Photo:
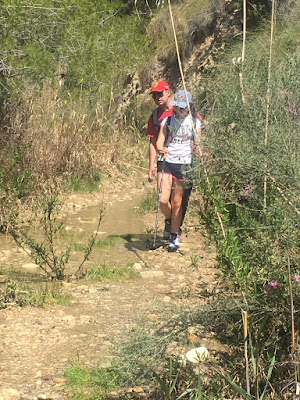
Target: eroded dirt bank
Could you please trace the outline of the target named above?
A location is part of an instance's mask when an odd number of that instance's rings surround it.
[[[100,260],[108,261],[120,265],[130,262],[134,263],[137,277],[129,281],[117,282],[94,282],[83,280],[62,283],[64,290],[71,294],[73,298],[71,306],[57,306],[46,309],[40,309],[31,307],[19,308],[13,305],[0,311],[0,332],[1,336],[0,349],[0,399],[69,399],[65,379],[62,375],[70,360],[77,361],[87,366],[109,365],[113,343],[124,338],[124,331],[134,325],[140,315],[151,315],[158,301],[169,304],[173,302],[179,304],[193,301],[195,295],[200,304],[205,300],[198,295],[202,290],[211,291],[216,285],[217,272],[214,268],[214,253],[207,250],[203,237],[190,226],[188,234],[183,236],[182,253],[169,253],[162,248],[151,252],[147,247],[147,237],[144,227],[153,225],[155,220],[155,212],[144,216],[133,211],[133,207],[141,197],[146,188],[140,183],[136,182],[125,187],[122,181],[96,194],[88,195],[72,195],[66,201],[66,225],[71,230],[79,230],[88,234],[94,232],[98,210],[99,198],[103,196],[103,202],[108,205],[106,217],[100,227],[100,237],[110,234],[130,235],[130,239],[117,242],[115,246],[107,250],[97,250],[89,260],[89,266]],[[18,267],[30,262],[15,246],[8,251],[8,244],[0,253],[2,262],[6,265],[13,263]],[[208,348],[213,346],[213,338],[202,337],[200,342]],[[198,257],[197,269],[190,268],[191,257]]]

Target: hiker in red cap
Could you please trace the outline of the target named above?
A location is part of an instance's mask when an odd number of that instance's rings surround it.
[[[157,172],[162,171],[162,166],[163,160],[162,156],[159,156],[157,152],[156,143],[160,127],[160,124],[162,120],[172,115],[173,111],[173,106],[171,106],[171,101],[172,101],[170,89],[168,83],[164,81],[157,81],[152,84],[150,92],[157,107],[153,112],[150,117],[148,121],[148,125],[147,129],[146,134],[150,139],[149,144],[149,158],[148,181],[151,182],[154,177],[156,169],[156,162],[157,164]],[[163,239],[168,239],[171,231],[171,219],[169,218],[165,220],[165,227],[163,235]],[[157,184],[159,189],[161,178],[161,174],[159,174]]]
[[[157,160],[157,156],[156,143],[158,135],[160,124],[161,121],[173,113],[173,108],[171,105],[171,93],[168,84],[164,81],[157,81],[152,84],[150,92],[157,107],[153,112],[150,117],[148,121],[148,125],[147,129],[146,134],[150,139],[149,148],[149,160],[148,179],[151,183],[155,174],[155,168]]]

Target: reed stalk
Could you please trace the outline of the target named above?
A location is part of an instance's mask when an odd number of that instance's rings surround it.
[[[267,150],[269,139],[269,119],[270,107],[271,95],[270,84],[271,80],[272,60],[273,37],[274,35],[275,13],[275,1],[277,0],[272,0],[271,24],[270,40],[269,55],[269,62],[268,71],[267,84],[266,107],[265,133],[264,142],[265,147]],[[263,205],[265,211],[267,207],[267,174],[265,174],[264,179],[264,185],[263,194],[264,192]],[[265,172],[268,168],[267,160],[265,163]]]
[[[294,362],[294,369],[295,385],[296,399],[299,399],[300,390],[299,375],[299,365],[297,361],[295,360],[296,340],[295,324],[294,315],[294,304],[292,287],[292,283],[290,265],[290,259],[291,258],[287,257],[288,279],[289,292],[290,296],[291,318],[291,348],[292,358]]]
[[[247,0],[243,0],[243,38],[242,57],[242,64],[239,73],[240,82],[242,101],[244,105],[245,103],[244,89],[243,80],[243,67],[245,59],[246,45],[246,31],[247,25],[246,27],[247,21]]]
[[[247,394],[251,395],[250,394],[250,387],[249,368],[248,349],[248,315],[247,311],[242,310],[243,329],[244,335],[244,348],[245,366],[246,380]]]

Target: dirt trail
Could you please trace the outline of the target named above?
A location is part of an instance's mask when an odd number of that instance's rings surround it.
[[[113,343],[122,339],[126,328],[132,326],[140,315],[152,314],[156,301],[179,304],[190,301],[189,293],[199,294],[203,290],[211,290],[215,283],[217,272],[214,268],[214,254],[206,250],[203,238],[191,228],[189,234],[183,236],[182,253],[169,253],[163,249],[149,251],[146,246],[145,226],[152,226],[155,219],[155,212],[144,216],[132,212],[132,206],[144,191],[144,185],[135,183],[129,195],[124,193],[124,183],[120,183],[104,191],[104,203],[110,205],[108,217],[101,226],[102,235],[109,234],[133,235],[130,241],[119,241],[113,249],[99,251],[90,258],[90,265],[101,259],[124,265],[128,262],[134,262],[138,277],[129,281],[114,283],[103,282],[99,283],[83,280],[64,284],[64,289],[73,295],[72,305],[67,307],[59,306],[43,309],[29,307],[19,308],[12,305],[0,312],[0,399],[68,399],[68,394],[62,374],[70,361],[78,361],[86,366],[109,365]],[[99,194],[91,195],[73,195],[66,200],[66,221],[70,229],[81,229],[89,234],[94,231]],[[26,262],[25,256],[14,247],[9,253],[7,249],[0,249],[0,257],[5,264],[14,263],[17,267]],[[199,257],[198,267],[194,270],[190,268],[191,255]],[[15,397],[2,395],[5,388],[15,390]],[[210,339],[202,337],[202,343],[210,348]]]

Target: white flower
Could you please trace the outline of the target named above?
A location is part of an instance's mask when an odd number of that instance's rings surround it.
[[[181,357],[183,361],[183,365],[186,365],[186,361],[189,361],[194,364],[198,364],[200,362],[204,361],[209,357],[209,353],[206,347],[202,346],[201,346],[188,351],[186,354],[181,356]]]

